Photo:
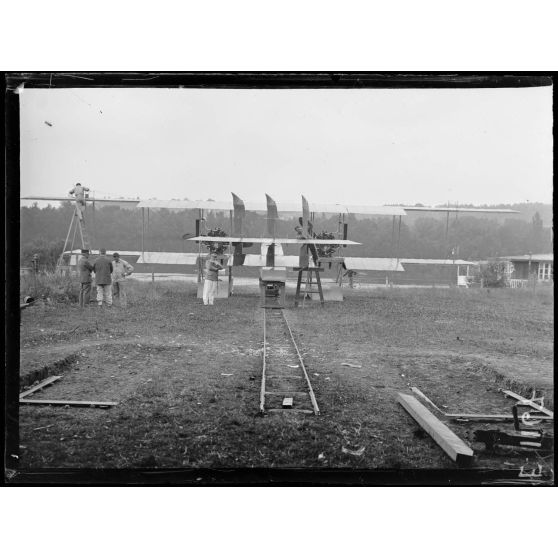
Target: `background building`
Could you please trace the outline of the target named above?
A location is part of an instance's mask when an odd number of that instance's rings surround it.
[[[537,281],[546,282],[553,281],[553,254],[526,254],[528,255],[510,256],[499,259],[506,262],[506,273],[510,286],[515,288],[519,287],[526,286],[529,279],[534,277]]]

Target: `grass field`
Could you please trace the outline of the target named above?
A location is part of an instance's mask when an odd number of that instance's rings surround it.
[[[186,283],[141,284],[130,281],[129,308],[81,309],[74,303],[38,304],[21,312],[21,378],[49,365],[49,373],[62,374],[64,378],[34,397],[38,398],[118,401],[118,406],[108,409],[20,406],[20,462],[22,469],[54,467],[112,468],[171,467],[275,467],[385,469],[452,469],[455,465],[396,402],[396,394],[416,386],[447,412],[511,413],[511,403],[498,390],[507,387],[526,395],[534,388],[545,394],[545,405],[553,409],[553,291],[425,289],[383,289],[346,291],[346,301],[293,309],[292,293],[288,293],[286,313],[304,355],[321,411],[321,416],[258,415],[261,368],[262,314],[255,288],[239,287],[232,298],[217,300],[214,307],[205,307],[195,296],[195,285]],[[447,422],[450,427],[476,450],[476,468],[507,468],[538,458],[534,453],[510,449],[488,454],[472,440],[472,430],[490,425]],[[362,368],[342,366],[349,362]]]

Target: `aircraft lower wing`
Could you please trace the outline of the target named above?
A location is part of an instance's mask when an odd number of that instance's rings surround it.
[[[345,267],[349,270],[358,270],[381,271],[405,271],[401,263],[401,261],[394,258],[375,258],[353,257],[345,257],[344,260]]]
[[[289,255],[275,255],[274,262],[274,267],[288,267],[290,268],[299,266],[299,256]],[[256,254],[245,254],[242,266],[247,267],[266,267],[266,258],[264,255]],[[233,258],[231,257],[228,262],[229,266],[233,265]]]
[[[399,260],[390,258],[355,258],[345,257],[344,261],[346,268],[352,270],[387,271],[405,271]],[[275,266],[291,268],[299,266],[299,256],[290,255],[284,256],[279,256],[275,255]],[[267,264],[265,256],[256,254],[246,254],[243,265],[245,267],[263,267]],[[229,260],[228,265],[232,266],[232,256]],[[313,267],[311,260],[310,267]]]
[[[472,261],[463,260],[457,259],[454,260],[450,259],[415,259],[401,258],[400,262],[404,264],[418,264],[441,265],[477,265],[477,263]]]
[[[318,245],[360,245],[361,243],[349,240],[335,239],[329,239],[325,240],[321,239],[310,239],[268,238],[246,237],[231,237],[225,236],[221,237],[211,236],[196,236],[198,237],[189,238],[190,241],[197,241],[217,243],[255,243],[278,244],[301,245],[311,244]]]
[[[164,252],[144,252],[137,261],[138,264],[163,264],[186,265],[196,265],[199,255],[196,253],[186,253]]]
[[[119,250],[120,257],[125,260],[130,259],[133,264],[155,264],[178,265],[196,265],[200,254],[196,253],[162,252],[148,252]],[[77,262],[77,258],[81,257],[81,249],[70,251],[63,253],[74,258],[73,264]],[[94,257],[99,255],[99,250],[90,250],[90,256]],[[110,256],[118,250],[107,250],[105,255]]]
[[[106,253],[107,256],[111,256],[113,253],[118,252],[122,258],[129,257],[139,256],[143,253],[140,251],[116,250],[108,250],[107,248]],[[81,255],[81,249],[76,249],[70,250],[64,252],[65,255]],[[89,253],[92,256],[100,254],[99,250],[91,249]]]

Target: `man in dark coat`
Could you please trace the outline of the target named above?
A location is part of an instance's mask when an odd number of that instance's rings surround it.
[[[79,298],[79,303],[81,307],[88,307],[90,302],[91,284],[91,272],[93,271],[93,267],[88,260],[89,256],[89,250],[82,248],[81,253],[82,255],[78,262],[78,267],[80,278],[80,285],[81,283]]]
[[[97,301],[100,308],[103,304],[103,300],[110,308],[112,305],[112,289],[111,285],[112,281],[111,276],[113,269],[112,262],[106,255],[106,250],[101,248],[99,257],[95,262],[93,269],[95,273],[95,279],[97,287]]]

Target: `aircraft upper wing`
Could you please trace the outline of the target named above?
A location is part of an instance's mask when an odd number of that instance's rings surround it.
[[[446,212],[500,214],[519,214],[519,211],[508,209],[464,208],[454,207],[394,206],[377,206],[334,204],[324,204],[308,202],[310,213],[370,215],[403,216],[408,212]],[[169,209],[198,209],[220,211],[233,211],[233,201],[175,200],[142,200],[126,198],[122,199],[112,198],[96,198],[90,197],[85,200],[89,202],[124,204],[135,204],[138,208]],[[296,202],[276,202],[278,213],[290,213],[297,216],[301,211],[300,204]],[[19,199],[26,200],[49,201],[76,201],[73,196],[24,196]],[[267,204],[263,202],[249,202],[244,202],[245,210],[267,214]]]
[[[331,239],[303,239],[281,238],[269,238],[247,237],[234,237],[224,236],[220,237],[212,236],[199,236],[186,239],[192,241],[198,241],[218,243],[257,243],[303,245],[309,244],[322,245],[360,245],[361,243],[349,240]]]
[[[363,206],[336,204],[322,204],[309,202],[309,212],[314,213],[347,214],[380,215],[405,215],[405,211],[402,207],[388,206]],[[213,201],[167,200],[145,200],[138,204],[139,208],[195,209],[213,210],[222,211],[233,210],[233,201]],[[299,202],[281,202],[277,201],[276,205],[278,213],[291,213],[298,216],[301,212],[301,207]],[[244,201],[245,210],[263,213],[267,213],[267,202],[256,202]]]
[[[505,209],[470,208],[448,207],[425,207],[405,206],[403,209],[407,212],[411,211],[436,212],[451,212],[462,213],[466,212],[473,213],[488,213],[495,214],[493,213],[504,214],[519,214],[520,212],[515,210]]]
[[[397,206],[378,206],[335,204],[325,204],[308,202],[310,213],[343,214],[393,216],[404,216],[410,211],[436,212],[483,213],[518,214],[518,211],[507,209],[465,208],[453,207]],[[232,201],[150,200],[145,200],[138,204],[138,208],[198,209],[224,211],[233,211]],[[296,202],[283,202],[277,201],[276,204],[278,213],[291,213],[297,216],[301,211],[300,204]],[[267,204],[263,202],[244,201],[245,210],[263,213],[267,213]]]
[[[347,214],[366,215],[400,216],[404,216],[406,213],[404,208],[395,206],[378,206],[356,205],[332,204],[321,204],[309,203],[310,208],[310,212],[315,213]]]
[[[95,202],[125,204],[139,204],[141,200],[135,199],[128,199],[106,198],[98,198],[86,197],[85,200],[87,202]],[[74,202],[76,197],[70,196],[62,197],[50,196],[28,196],[19,198],[22,200],[50,201],[65,201]]]
[[[233,201],[204,201],[200,200],[196,201],[188,200],[143,200],[138,204],[138,208],[170,209],[199,209],[223,211],[228,210],[233,210]],[[250,209],[247,206],[246,209]]]

